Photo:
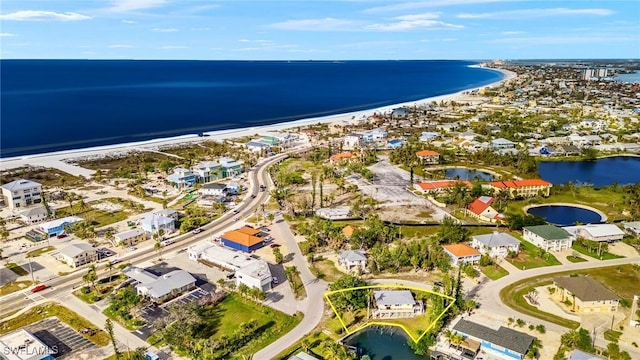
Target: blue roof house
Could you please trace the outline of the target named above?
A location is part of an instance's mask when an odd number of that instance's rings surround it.
[[[390,140],[387,144],[389,148],[394,149],[400,148],[403,144],[404,143],[402,140],[398,139],[392,139],[394,140]]]

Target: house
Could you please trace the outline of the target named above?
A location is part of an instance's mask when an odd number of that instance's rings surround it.
[[[213,265],[235,273],[236,285],[244,284],[250,287],[255,287],[265,291],[271,289],[272,277],[269,267],[265,260],[259,259],[255,259],[247,254],[207,242],[202,242],[188,247],[188,256],[190,260],[202,262],[206,265]]]
[[[186,292],[195,288],[196,279],[189,273],[181,269],[174,270],[166,274],[158,276],[146,270],[135,267],[129,266],[122,271],[123,274],[136,281],[136,290],[137,294],[154,303],[161,303],[181,295]]]
[[[410,290],[378,290],[373,292],[376,307],[372,315],[375,318],[410,318],[424,313],[424,307],[422,301],[416,301]]]
[[[305,352],[300,352],[287,359],[289,360],[319,360],[319,359],[313,356],[308,354]]]
[[[552,298],[560,302],[570,301],[572,310],[578,314],[595,312],[604,313],[617,311],[620,300],[618,296],[600,283],[589,276],[566,276],[553,279],[556,291],[552,294]]]
[[[387,147],[391,149],[397,149],[403,146],[404,141],[399,139],[394,139],[387,142]]]
[[[495,149],[510,149],[515,148],[515,143],[509,140],[502,138],[499,138],[491,140],[491,146]]]
[[[58,355],[59,349],[55,348],[51,348],[33,334],[24,329],[20,329],[4,335],[0,336],[1,359],[12,360],[54,360],[54,355]],[[50,336],[46,330],[45,331],[46,335]]]
[[[440,155],[438,152],[430,150],[424,150],[416,152],[416,156],[419,158],[423,165],[424,164],[438,164],[440,159]]]
[[[173,173],[168,176],[167,180],[174,185],[175,188],[180,189],[187,188],[191,187],[196,184],[196,174],[189,170],[184,168],[176,168]]]
[[[620,241],[622,240],[625,234],[620,228],[613,224],[586,224],[588,225],[571,226],[563,227],[563,229],[570,233],[573,237],[574,241],[578,236],[588,240],[600,242],[608,242],[608,243]]]
[[[481,349],[489,353],[494,353],[501,357],[520,360],[524,358],[535,338],[532,336],[512,329],[501,326],[496,330],[461,318],[453,327],[453,331],[464,336],[480,342]]]
[[[571,248],[572,244],[572,237],[567,231],[559,227],[552,225],[540,225],[536,226],[523,227],[523,238],[546,251],[559,251]]]
[[[245,226],[239,229],[226,232],[221,237],[221,242],[223,245],[233,249],[240,250],[246,252],[251,252],[264,246],[264,238],[259,236],[261,231],[259,230]]]
[[[442,245],[443,250],[450,256],[454,265],[457,266],[461,265],[463,263],[471,263],[469,264],[477,263],[481,257],[481,253],[477,250],[470,246],[465,244],[450,244],[446,245]]]
[[[495,223],[504,219],[504,216],[491,206],[494,202],[495,198],[486,196],[482,196],[475,199],[468,207],[468,214],[473,217],[481,221]]]
[[[504,189],[508,190],[511,198],[524,198],[535,197],[539,195],[547,197],[550,195],[550,190],[553,184],[541,179],[526,179],[522,180],[516,180],[494,181],[489,183],[489,187],[493,189],[496,193]]]
[[[623,225],[624,230],[628,233],[634,236],[639,237],[640,235],[640,221],[636,221],[634,222],[624,222]]]
[[[420,135],[419,141],[424,142],[429,142],[441,136],[441,134],[437,132],[422,132],[421,137]]]
[[[85,220],[81,218],[76,216],[69,216],[66,217],[50,221],[39,225],[39,228],[50,237],[56,236],[64,232],[66,227]]]
[[[98,260],[98,256],[96,248],[90,245],[82,243],[73,244],[59,250],[59,260],[64,263],[73,268],[75,268]]]
[[[343,147],[350,150],[352,149],[361,148],[364,143],[362,135],[353,133],[352,134],[346,135],[343,139]]]
[[[268,263],[262,259],[253,261],[249,264],[240,268],[235,272],[236,286],[240,287],[240,284],[244,284],[250,288],[257,288],[264,292],[271,290],[271,286],[273,279]]]
[[[519,251],[520,241],[508,233],[494,232],[490,234],[472,236],[472,247],[476,248],[483,254],[487,254],[492,257],[506,257],[510,251],[517,254]]]
[[[330,163],[345,162],[353,158],[354,154],[351,152],[346,151],[348,152],[342,152],[334,155],[330,157]]]
[[[466,132],[465,132],[458,134],[458,138],[461,139],[463,139],[467,141],[474,141],[478,135],[478,134],[472,131],[468,131]]]
[[[126,231],[120,232],[114,235],[113,244],[115,246],[120,246],[127,247],[132,246],[147,239],[147,232],[142,229],[132,229]]]
[[[150,234],[152,234],[162,230],[166,233],[170,233],[175,231],[175,220],[171,217],[161,215],[152,213],[148,213],[143,216],[140,222],[140,224],[143,230]]]
[[[244,171],[241,163],[231,158],[225,157],[221,157],[219,161],[222,168],[222,176],[226,178],[227,177],[232,177],[240,174]]]
[[[197,191],[199,194],[205,196],[226,196],[228,192],[228,190],[226,184],[216,183],[209,183],[202,185],[201,189]]]
[[[236,195],[240,193],[242,189],[239,183],[235,181],[228,181],[226,185],[227,193],[231,195]]]
[[[266,143],[264,143],[260,141],[249,141],[246,145],[247,149],[253,152],[261,153],[270,149],[270,145]]]
[[[450,187],[452,187],[459,183],[460,183],[469,188],[472,188],[473,186],[471,182],[464,180],[435,180],[431,181],[421,182],[414,184],[414,189],[422,193],[440,193]]]
[[[30,180],[18,179],[1,186],[2,194],[5,203],[10,209],[15,210],[15,209],[28,207],[42,202],[42,188],[41,184]]]
[[[43,221],[49,217],[47,209],[44,205],[40,205],[35,207],[29,208],[22,211],[18,214],[23,222],[28,223],[37,223]]]
[[[201,162],[192,168],[193,172],[196,174],[197,182],[203,183],[207,183],[213,181],[223,178],[222,173],[222,169],[221,165],[217,162],[211,161],[205,161]]]
[[[360,268],[363,272],[366,269],[367,259],[364,251],[360,250],[348,250],[340,252],[339,257],[339,264],[346,269],[349,270]]]
[[[344,235],[345,235],[346,239],[350,239],[353,235],[354,233],[357,229],[357,227],[351,225],[347,225],[341,230]]]
[[[607,360],[603,357],[602,357],[584,352],[580,350],[576,349],[574,349],[571,354],[569,358],[569,360]]]

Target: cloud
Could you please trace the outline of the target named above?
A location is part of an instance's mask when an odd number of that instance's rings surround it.
[[[503,35],[515,35],[524,34],[524,32],[522,31],[504,31],[500,33]]]
[[[132,11],[145,9],[162,6],[168,2],[165,0],[114,0],[110,3],[113,5],[105,10],[112,12],[128,12]]]
[[[272,24],[268,26],[275,29],[284,30],[307,31],[341,31],[353,29],[356,22],[346,19],[325,18],[321,19],[311,19],[289,20]]]
[[[500,2],[507,1],[505,0],[431,0],[433,1],[410,2],[399,3],[395,4],[371,8],[364,10],[365,13],[375,13],[399,11],[415,10],[417,9],[438,7],[462,5],[466,5],[483,3]]]
[[[0,15],[0,20],[23,21],[72,21],[87,20],[92,19],[92,17],[72,12],[61,13],[50,11],[28,10],[24,10],[6,14]]]
[[[172,49],[187,49],[188,47],[189,46],[172,45],[167,45],[159,47],[159,49],[169,50]]]
[[[150,31],[161,33],[167,33],[178,32],[179,30],[180,29],[172,28],[154,28]]]
[[[606,16],[614,14],[614,11],[608,9],[596,8],[577,9],[559,8],[549,8],[547,9],[531,9],[513,10],[493,12],[483,13],[462,13],[457,15],[458,18],[465,19],[494,19],[521,20],[522,18],[539,17],[561,16],[576,15],[583,15]]]
[[[115,44],[107,46],[110,48],[133,48],[135,47],[131,45],[121,44]]]
[[[364,29],[378,31],[399,31],[422,30],[456,30],[464,28],[465,26],[448,23],[438,20],[440,13],[425,13],[423,14],[407,15],[395,17],[396,22],[372,24],[365,26]]]
[[[0,33],[0,37],[13,37],[17,36],[16,34],[3,32],[4,33]]]
[[[121,20],[122,23],[129,24],[134,24],[137,22],[130,20]]]

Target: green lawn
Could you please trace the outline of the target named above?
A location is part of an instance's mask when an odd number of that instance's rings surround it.
[[[570,328],[577,328],[578,323],[550,314],[541,311],[525,302],[524,296],[531,287],[550,285],[554,277],[573,275],[588,275],[600,282],[608,288],[624,299],[631,300],[637,292],[640,281],[640,266],[628,264],[626,265],[615,266],[575,271],[567,271],[548,274],[521,280],[502,289],[500,293],[500,297],[505,304],[518,311],[523,313]]]
[[[486,266],[481,266],[480,268],[483,274],[484,274],[489,278],[492,280],[496,280],[508,275],[510,273],[509,272],[500,266],[496,264],[492,265]]]
[[[585,255],[589,256],[596,259],[603,260],[609,260],[613,259],[624,258],[624,256],[622,256],[605,252],[600,256],[596,252],[592,252],[590,251],[586,248],[576,242],[575,241],[572,245],[572,249],[573,249],[582,254]]]
[[[541,257],[540,254],[541,249],[529,242],[525,240],[517,233],[510,233],[521,241],[520,252],[517,257],[505,259],[517,268],[525,270],[528,269],[546,266],[561,265],[560,261],[557,260],[553,254],[546,252]]]
[[[586,262],[587,260],[583,258],[578,256],[574,256],[570,255],[571,256],[567,256],[567,260],[573,263]]]
[[[25,281],[18,281],[10,282],[0,287],[0,295],[5,295],[18,291],[22,290],[32,285],[33,284],[31,280],[27,280]]]
[[[44,247],[27,252],[26,256],[29,258],[33,257],[37,257],[44,253],[51,251],[55,249],[55,247],[51,246],[48,246]]]
[[[107,346],[110,342],[109,336],[102,330],[94,324],[67,308],[58,304],[52,303],[49,303],[33,307],[21,315],[6,321],[0,322],[0,335],[5,334],[37,322],[49,317],[55,317],[64,323],[76,330],[80,330],[84,328],[90,328],[98,331],[93,336],[86,334],[82,334],[85,338],[99,346]]]
[[[56,209],[56,217],[60,218],[65,216],[76,215],[82,218],[86,221],[90,221],[93,226],[100,227],[108,225],[125,220],[129,217],[129,213],[124,210],[112,211],[114,212],[91,208],[88,204],[86,209],[80,209],[78,204],[74,204],[73,209],[67,207]]]
[[[23,268],[17,264],[15,263],[7,263],[6,266],[6,268],[10,270],[19,276],[24,276],[28,274],[28,272]]]
[[[301,279],[298,273],[287,273],[287,276],[289,283],[296,298],[300,300],[305,298],[307,296],[306,291],[303,284]]]
[[[616,343],[618,343],[619,339],[622,334],[622,332],[611,330],[607,330],[604,332],[604,336],[605,340]]]
[[[96,283],[97,291],[89,286],[84,286],[77,290],[73,292],[74,295],[83,301],[90,304],[101,300],[110,294],[114,287],[121,283],[125,280],[125,276],[116,275],[112,275],[110,280],[107,276]]]
[[[337,269],[333,261],[327,260],[321,260],[317,261],[314,261],[310,268],[311,272],[317,277],[328,282],[332,282],[336,281],[341,277],[345,275],[344,273]]]

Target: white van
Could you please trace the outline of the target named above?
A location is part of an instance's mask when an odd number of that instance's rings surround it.
[[[173,244],[174,242],[175,241],[170,239],[168,240],[161,241],[161,245],[163,246],[167,246]]]

